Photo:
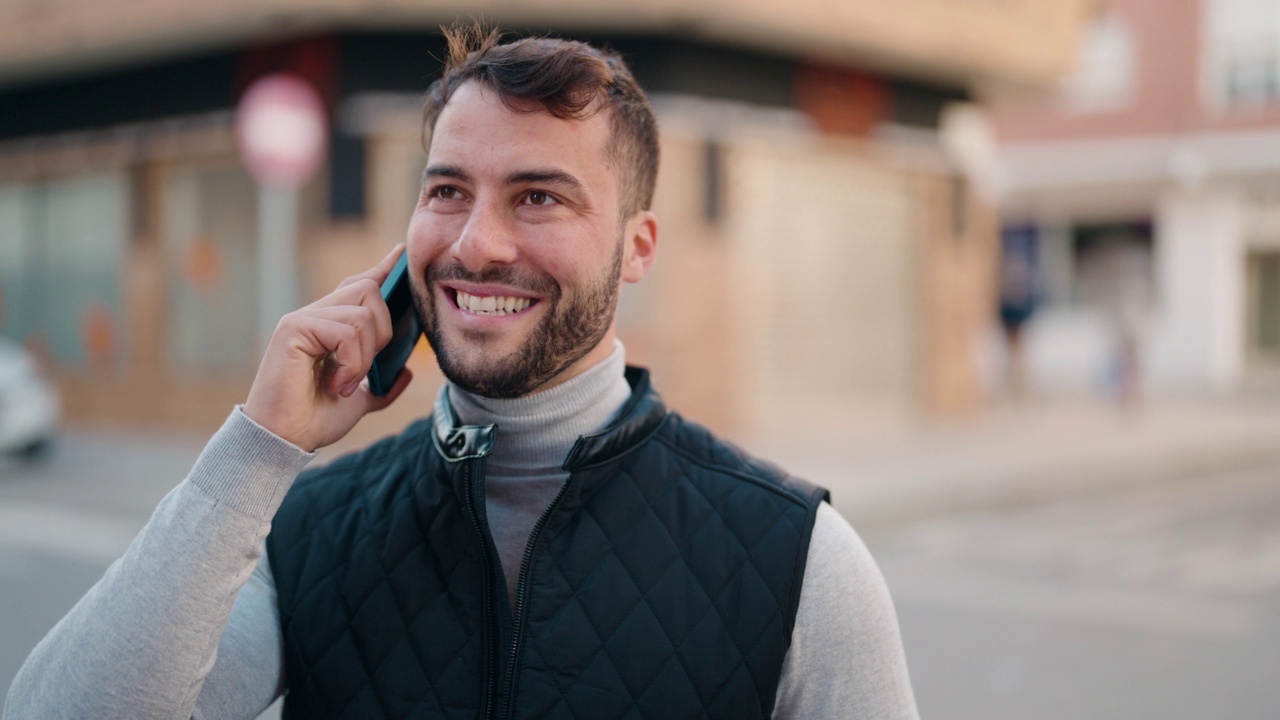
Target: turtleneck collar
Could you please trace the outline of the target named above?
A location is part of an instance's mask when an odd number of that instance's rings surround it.
[[[497,425],[497,434],[493,449],[486,462],[487,475],[527,476],[562,473],[561,467],[577,439],[602,430],[630,397],[631,389],[625,378],[625,350],[620,341],[615,340],[614,349],[608,358],[571,379],[552,388],[519,398],[496,399],[473,395],[446,381],[437,402],[450,402],[458,421],[465,425]]]

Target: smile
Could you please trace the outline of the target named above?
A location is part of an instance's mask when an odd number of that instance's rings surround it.
[[[467,293],[461,290],[455,290],[455,301],[458,308],[471,313],[480,315],[501,316],[517,314],[536,303],[536,300],[530,298],[503,296],[478,296]]]

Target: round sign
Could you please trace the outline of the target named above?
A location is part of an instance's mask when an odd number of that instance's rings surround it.
[[[301,78],[286,74],[274,74],[258,79],[247,90],[241,100],[236,113],[236,132],[242,160],[257,181],[264,184],[289,188],[302,184],[317,170],[324,157],[328,133],[324,105],[315,90]]]

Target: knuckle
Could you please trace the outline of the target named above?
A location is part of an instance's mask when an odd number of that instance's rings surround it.
[[[363,295],[372,295],[380,298],[380,285],[371,278],[366,277],[361,279],[356,283]]]
[[[299,315],[298,311],[294,311],[285,314],[278,320],[275,331],[277,333],[290,331],[299,324]]]

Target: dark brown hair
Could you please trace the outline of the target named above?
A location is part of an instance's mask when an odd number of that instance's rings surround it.
[[[651,206],[658,165],[658,143],[656,121],[650,103],[619,55],[580,42],[544,37],[526,37],[502,44],[501,32],[478,23],[443,28],[448,44],[449,55],[442,77],[431,85],[423,109],[423,146],[429,150],[430,136],[443,109],[455,91],[469,81],[480,81],[496,91],[506,107],[519,112],[541,109],[561,119],[584,119],[603,110],[611,111],[611,138],[608,151],[620,170],[622,215],[628,217]]]

